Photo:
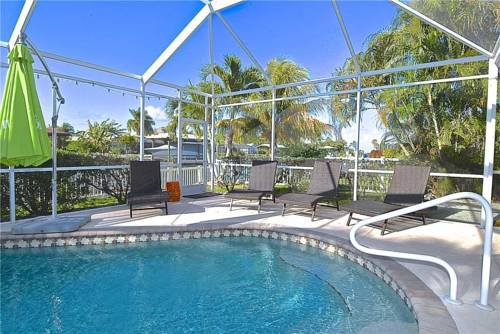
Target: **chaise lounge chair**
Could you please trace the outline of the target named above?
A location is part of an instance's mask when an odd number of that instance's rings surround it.
[[[297,206],[307,207],[312,209],[311,221],[315,220],[314,219],[318,202],[328,200],[335,200],[337,209],[339,211],[338,194],[338,187],[341,170],[341,164],[337,162],[315,161],[311,177],[311,181],[308,188],[307,193],[288,193],[278,197],[277,201],[283,204],[283,209],[282,214],[284,216],[287,204]]]
[[[165,213],[168,214],[167,202],[169,197],[169,193],[163,190],[161,186],[160,165],[160,161],[130,161],[130,174],[131,190],[127,196],[127,203],[130,209],[130,217],[132,218],[133,205],[155,203],[165,203]],[[136,210],[154,209],[152,208],[141,208]]]
[[[430,172],[430,167],[420,166],[400,165],[396,166],[387,192],[383,202],[379,201],[365,200],[354,201],[342,207],[342,210],[350,212],[346,226],[349,226],[354,213],[369,216],[374,216],[386,213],[423,202],[426,187]],[[425,225],[426,221],[426,216],[429,210],[423,210],[411,214],[411,217],[419,217]],[[388,220],[385,220],[380,234],[384,236],[387,226]]]
[[[277,161],[265,161],[253,160],[249,180],[249,184],[248,189],[235,189],[225,194],[226,197],[231,199],[230,210],[232,210],[233,201],[236,200],[258,201],[258,212],[260,213],[262,198],[266,195],[272,195],[274,202],[274,188],[277,165]]]

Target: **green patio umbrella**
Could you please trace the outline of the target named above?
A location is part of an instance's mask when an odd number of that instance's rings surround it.
[[[51,158],[51,148],[36,88],[32,66],[33,59],[27,45],[17,43],[8,56],[10,61],[0,113],[0,163],[9,166],[37,166]]]

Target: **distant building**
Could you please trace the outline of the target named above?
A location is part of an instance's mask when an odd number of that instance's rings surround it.
[[[233,149],[234,149],[241,153],[246,154],[257,154],[257,146],[254,144],[233,144]],[[218,145],[217,150],[217,152],[225,152],[225,145]]]

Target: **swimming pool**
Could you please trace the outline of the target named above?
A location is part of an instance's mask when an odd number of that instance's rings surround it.
[[[346,259],[312,248],[284,241],[240,237],[236,238],[185,240],[121,245],[3,250],[1,270],[1,333],[84,333],[99,332],[122,333],[206,332],[269,333],[418,333],[418,328],[413,315],[398,295],[380,279],[363,268]]]

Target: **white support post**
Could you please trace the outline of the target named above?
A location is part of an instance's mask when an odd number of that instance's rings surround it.
[[[57,93],[55,87],[52,88],[53,102],[52,131],[52,217],[55,223],[57,216],[57,204],[58,200],[57,195]]]
[[[177,135],[177,167],[178,179],[181,186],[181,188],[183,184],[182,171],[182,145],[183,147],[182,138],[182,93],[179,89],[178,94],[179,99],[178,104],[178,114]]]
[[[139,132],[140,140],[140,155],[139,157],[140,161],[144,161],[144,140],[145,135],[144,131],[145,109],[145,84],[141,79],[140,92],[141,90],[140,101],[140,134]]]
[[[210,141],[211,147],[211,191],[214,192],[215,190],[215,171],[216,155],[215,148],[216,150],[215,139],[215,100],[212,96],[211,107],[211,143]]]
[[[16,219],[16,202],[15,181],[15,171],[13,166],[9,166],[9,207],[10,219],[10,223],[15,223]]]
[[[211,138],[210,142],[211,148],[211,191],[214,192],[215,190],[215,169],[216,157],[215,148],[216,150],[215,141],[215,86],[214,65],[213,42],[213,12],[211,12],[208,19],[209,41],[209,52],[211,71],[211,126],[210,124]]]
[[[495,62],[494,57],[489,60],[487,104],[486,117],[486,127],[485,142],[483,178],[482,196],[491,204],[492,196],[493,179],[495,144],[495,136],[496,114],[498,99],[497,95],[498,91],[498,81],[499,69]]]
[[[274,161],[276,157],[276,151],[275,153],[276,143],[275,123],[276,105],[276,89],[272,88],[272,95],[271,126],[271,131],[270,156],[271,160]]]
[[[492,52],[493,56],[492,56],[495,63],[496,63],[497,67],[500,67],[500,36],[499,36],[496,42]]]
[[[208,108],[209,110],[208,101],[208,96],[205,96],[204,102],[205,102],[204,114],[203,133],[203,183],[206,188],[208,178],[207,174],[208,160],[208,150],[207,146],[208,144],[207,139],[208,133],[207,129],[208,123]]]
[[[359,160],[360,135],[361,110],[361,75],[358,75],[357,80],[357,84],[356,107],[356,137],[355,158],[354,179],[353,186],[354,190],[353,195],[353,200],[356,201],[357,199],[358,178]]]

